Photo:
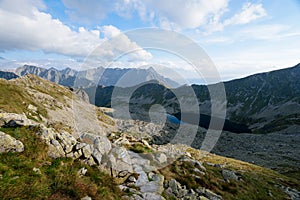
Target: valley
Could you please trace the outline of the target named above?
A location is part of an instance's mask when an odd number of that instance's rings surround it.
[[[165,199],[182,198],[187,195],[193,198],[224,199],[257,198],[269,199],[270,195],[275,195],[277,199],[297,199],[300,194],[299,189],[300,161],[299,152],[300,134],[298,133],[297,110],[288,110],[286,105],[298,106],[297,99],[297,90],[286,94],[283,101],[261,104],[258,96],[252,101],[250,110],[242,112],[238,110],[247,108],[236,106],[235,102],[243,102],[243,98],[238,95],[234,101],[229,93],[228,108],[223,130],[211,153],[199,150],[207,134],[207,128],[213,119],[210,115],[210,104],[206,86],[191,86],[197,95],[201,112],[199,122],[195,121],[195,113],[178,113],[178,102],[172,90],[180,89],[167,88],[158,82],[151,81],[143,86],[143,90],[136,89],[129,103],[129,109],[132,119],[114,118],[115,109],[110,108],[111,96],[115,86],[95,86],[82,88],[66,87],[52,83],[35,75],[27,74],[18,78],[9,74],[6,78],[11,80],[0,79],[0,92],[9,96],[0,98],[0,130],[5,137],[11,136],[21,140],[27,156],[26,145],[37,145],[45,159],[40,160],[40,164],[29,164],[26,168],[39,168],[41,175],[34,177],[35,181],[62,175],[60,170],[49,173],[55,162],[66,164],[73,174],[80,169],[88,170],[88,174],[73,179],[69,189],[59,185],[55,187],[46,181],[30,198],[64,198],[80,198],[86,194],[94,199],[101,197],[116,199],[118,195],[132,199],[137,198],[152,199],[167,198]],[[1,159],[7,160],[0,165],[0,173],[4,178],[0,184],[0,190],[4,191],[20,181],[12,182],[17,176],[27,180],[27,174],[9,166],[18,164],[10,156],[18,156],[15,158],[28,162],[22,153],[4,154]],[[190,147],[173,141],[181,124],[198,126],[198,131]],[[153,114],[160,114],[149,110],[154,104],[161,104],[166,111],[165,115],[166,123],[162,125],[163,121],[151,122]],[[39,143],[33,143],[20,135],[20,131],[30,135],[26,136],[42,138]],[[284,109],[280,116],[266,115],[266,111],[271,107],[273,111]],[[24,196],[27,190],[16,187],[14,194]],[[122,88],[121,96],[117,96],[118,101],[122,101],[122,96],[131,88]],[[79,183],[84,188],[94,185],[92,190],[77,190]],[[100,188],[106,181],[110,182],[104,194]],[[4,151],[15,151],[13,146],[4,147]],[[3,199],[17,197],[4,193]],[[261,184],[261,190],[257,191],[255,184]],[[244,112],[251,113],[249,118],[245,118]],[[182,172],[186,175],[182,179],[178,178]],[[230,90],[231,82],[224,84]],[[64,184],[58,182],[54,179],[52,184]],[[273,99],[280,99],[272,92]],[[276,123],[280,119],[284,119],[284,123]],[[100,175],[103,182],[96,181]],[[279,72],[270,72],[277,77]],[[123,171],[129,170],[123,178]],[[295,67],[283,72],[291,70],[294,74]],[[298,85],[296,78],[292,84]],[[40,155],[31,153],[40,159]],[[185,116],[184,120],[181,119],[181,114]],[[8,167],[12,174],[7,173]],[[251,108],[257,108],[256,113]],[[187,131],[185,137],[190,137]],[[96,170],[101,170],[98,176]],[[174,189],[172,184],[178,185]],[[64,176],[67,180],[72,178]],[[242,118],[237,118],[238,113]]]

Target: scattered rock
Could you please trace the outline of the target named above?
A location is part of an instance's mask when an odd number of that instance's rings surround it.
[[[161,196],[157,194],[153,193],[143,193],[143,198],[146,200],[163,200],[165,199]]]
[[[142,186],[141,185],[140,191],[143,193],[152,193],[161,194],[163,192],[164,188],[163,186],[164,178],[161,174],[155,174],[152,181],[149,182]]]
[[[234,173],[236,172],[227,169],[223,169],[222,171],[222,175],[225,181],[229,182],[231,180],[238,181],[239,179],[239,177]]]
[[[38,109],[37,107],[32,105],[33,104],[29,104],[27,108],[28,110],[33,112],[36,113],[37,113]]]
[[[155,156],[156,158],[159,163],[163,163],[167,162],[167,156],[163,153],[159,153]]]
[[[0,153],[11,152],[23,152],[24,150],[24,146],[22,142],[18,140],[17,140],[9,135],[0,131]]]
[[[1,125],[7,127],[11,127],[28,126],[34,126],[39,125],[33,121],[28,119],[25,114],[6,113],[0,113]]]
[[[128,177],[127,182],[134,183],[136,183],[137,179],[136,181],[136,178],[132,175]]]
[[[222,197],[221,196],[216,194],[210,190],[209,189],[205,189],[205,192],[204,193],[207,198],[211,200],[222,200]]]
[[[287,187],[286,189],[285,187],[285,193],[289,196],[291,200],[300,200],[300,192],[298,190]]]
[[[81,198],[81,200],[92,200],[92,198],[88,196],[84,196],[86,197]]]
[[[80,170],[76,173],[80,176],[85,176],[87,172],[87,169],[83,167],[84,168],[78,169]]]
[[[39,168],[35,168],[34,166],[33,171],[37,174],[41,174],[41,172]]]

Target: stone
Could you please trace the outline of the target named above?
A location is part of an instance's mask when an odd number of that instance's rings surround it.
[[[37,134],[38,136],[48,144],[50,144],[51,139],[52,140],[55,140],[56,136],[56,134],[54,130],[55,129],[49,128],[48,129],[45,125],[41,124],[39,126],[40,131]]]
[[[80,142],[82,143],[77,143],[75,147],[76,150],[80,150],[81,149],[87,145],[88,144],[84,143]]]
[[[201,171],[197,168],[194,168],[193,170],[194,172],[203,176],[205,176],[205,172]]]
[[[23,152],[24,150],[24,146],[22,142],[16,139],[5,133],[0,131],[0,153],[11,152]]]
[[[289,196],[291,200],[299,200],[300,198],[300,192],[298,190],[287,187],[286,189],[285,187],[285,193]]]
[[[186,189],[179,189],[178,191],[178,195],[176,195],[180,198],[185,197],[188,193],[189,191]]]
[[[84,142],[85,143],[93,145],[95,149],[96,149],[102,154],[108,153],[111,149],[111,144],[107,137],[105,136],[100,135],[96,135],[89,133],[83,133],[80,137],[80,141]]]
[[[66,153],[68,153],[72,151],[74,145],[76,145],[77,141],[72,135],[67,132],[63,131],[61,132],[56,134],[56,136],[61,142],[61,144],[64,149]]]
[[[136,186],[139,187],[140,187],[147,184],[149,182],[147,174],[142,170],[141,171],[137,171],[138,175],[139,174],[138,178],[136,182]]]
[[[126,148],[117,146],[113,148],[112,148],[111,152],[110,152],[108,157],[109,159],[108,163],[109,163],[113,170],[117,171],[117,172],[126,170],[131,173],[133,173],[132,162],[131,164],[131,159]]]
[[[137,179],[136,181],[136,178],[132,175],[128,177],[127,182],[134,183],[136,183]]]
[[[84,168],[79,169],[77,173],[79,176],[85,176],[87,172],[87,169],[83,167]]]
[[[87,158],[87,159],[91,157],[93,150],[91,146],[89,145],[85,145],[87,146],[84,146],[81,150],[84,157]]]
[[[238,181],[239,179],[239,178],[235,173],[235,172],[230,170],[224,169],[222,171],[222,175],[225,181],[229,182],[231,180]]]
[[[166,190],[165,188],[165,191],[164,191],[167,196],[171,197],[175,197],[175,195],[174,195],[172,190],[169,186]]]
[[[159,163],[163,163],[167,162],[167,156],[163,153],[159,153],[155,156],[156,158]]]
[[[81,200],[92,200],[92,198],[88,196],[84,196],[86,197],[81,198]]]
[[[34,166],[33,171],[37,174],[41,174],[41,172],[39,168],[35,168]]]
[[[208,199],[213,200],[222,200],[222,197],[221,196],[216,194],[210,190],[209,189],[205,189],[205,195]]]
[[[124,178],[125,177],[130,173],[126,170],[122,170],[124,171],[119,171],[117,177],[119,178]]]
[[[66,156],[65,155],[65,153],[61,145],[57,140],[54,139],[50,141],[50,144],[52,144],[48,146],[51,146],[52,145],[56,150],[59,155],[62,155],[60,157]],[[50,150],[49,148],[48,151]]]
[[[153,193],[143,193],[143,198],[147,200],[163,200],[164,198],[160,195]]]
[[[38,109],[37,107],[32,105],[33,104],[29,104],[27,108],[28,110],[33,112],[36,113],[37,113]]]
[[[145,200],[145,199],[137,194],[133,194],[131,198],[128,199],[135,200]]]
[[[94,150],[92,154],[92,156],[94,160],[96,163],[96,164],[100,165],[102,161],[102,155],[98,150],[94,148]]]
[[[178,160],[182,162],[187,162],[202,170],[202,171],[206,171],[206,169],[200,161],[189,158],[191,157],[185,156],[183,156]]]
[[[37,124],[37,123],[27,118],[25,114],[6,113],[0,113],[0,118],[2,122],[2,126],[9,127],[27,126],[36,126]]]
[[[209,199],[204,196],[200,196],[199,199],[202,200],[211,200]]]
[[[176,196],[178,196],[179,192],[179,191],[181,188],[180,182],[179,184],[175,179],[170,179],[169,184],[170,189],[171,187],[172,193]]]
[[[163,187],[163,183],[162,183],[158,181],[151,181],[145,184],[146,185],[141,186],[140,191],[143,193],[153,193],[160,194],[162,193],[164,189]]]

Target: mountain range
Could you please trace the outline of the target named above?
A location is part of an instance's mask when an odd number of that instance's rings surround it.
[[[153,142],[152,134],[157,134],[160,129],[160,125],[136,120],[122,120],[111,117],[105,114],[112,109],[95,107],[82,99],[82,95],[72,88],[65,87],[30,74],[11,80],[0,79],[0,135],[0,199],[128,199],[132,200],[139,199],[147,200],[158,199],[208,199],[212,200],[259,199],[290,199],[297,200],[300,196],[300,184],[295,172],[299,172],[298,141],[296,137],[292,138],[295,143],[286,155],[281,148],[277,150],[281,153],[272,159],[278,164],[290,165],[294,173],[285,175],[264,167],[202,151],[183,144],[164,144],[158,145]],[[247,152],[243,154],[244,159],[254,154],[250,147]],[[227,143],[223,146],[229,148],[231,152],[239,151]],[[281,162],[284,157],[296,160],[293,162]],[[250,141],[246,140],[236,143],[239,147]],[[262,148],[268,148],[275,145],[263,144]],[[250,134],[258,139],[260,135]],[[156,83],[157,89],[163,86]],[[236,137],[244,134],[235,134]],[[260,154],[255,156],[262,158]]]
[[[97,85],[106,86],[113,86],[118,85],[124,87],[128,87],[136,85],[146,81],[155,79],[156,80],[171,87],[176,87],[180,85],[173,80],[164,77],[159,74],[150,66],[146,69],[126,68],[123,69],[119,68],[105,68],[101,67],[95,68],[79,71],[69,68],[64,69],[60,70],[53,68],[47,69],[31,65],[25,65],[14,70],[14,73],[20,76],[27,74],[33,74],[55,83],[66,86],[73,87],[89,87]]]
[[[19,76],[12,72],[0,71],[0,78],[2,78],[8,80],[13,79],[19,77]]]
[[[294,133],[298,131],[300,127],[300,63],[294,67],[263,73],[253,75],[240,79],[224,82],[227,103],[226,110],[226,119],[235,124],[240,125],[242,132],[269,133],[278,131],[290,133]],[[158,104],[163,105],[168,114],[176,116],[180,119],[180,105],[178,99],[175,94],[177,94],[181,91],[187,91],[192,88],[196,96],[199,103],[200,114],[204,117],[200,118],[199,124],[207,128],[210,120],[206,117],[211,115],[211,102],[209,90],[210,85],[199,85],[183,86],[173,89],[168,88],[160,84],[152,81],[142,85],[129,88],[122,88],[123,94],[119,94],[120,97],[113,96],[119,99],[120,105],[127,102],[122,102],[122,95],[134,90],[134,92],[130,98],[131,112],[136,113],[147,113],[153,104]],[[119,87],[110,86],[108,87],[96,87],[85,88],[85,91],[89,94],[91,102],[98,106],[110,107],[111,100],[113,92]],[[193,97],[184,96],[185,101],[192,101]],[[235,132],[240,132],[235,129]]]
[[[33,74],[65,86],[84,88],[88,95],[91,103],[101,107],[110,107],[113,92],[119,87],[124,95],[131,91],[135,91],[130,98],[130,106],[132,114],[137,113],[139,114],[148,112],[152,105],[157,104],[163,105],[169,115],[173,115],[180,119],[181,113],[179,102],[175,94],[181,91],[186,91],[192,88],[196,96],[199,103],[200,113],[200,120],[199,124],[203,127],[207,128],[210,121],[211,109],[211,101],[209,91],[210,85],[194,85],[188,86],[186,85],[172,89],[164,85],[169,85],[176,86],[177,83],[158,74],[153,68],[145,69],[110,69],[98,68],[82,71],[78,71],[68,68],[61,70],[53,69],[55,68],[46,69],[34,66],[26,65],[15,70],[16,75],[8,72],[0,72],[2,77],[8,79],[27,74]],[[230,81],[224,82],[227,103],[226,112],[225,129],[229,126],[229,130],[236,132],[271,133],[276,131],[291,133],[298,132],[300,125],[300,63],[293,67],[264,73],[256,74],[243,78]],[[122,76],[129,76],[124,83],[122,81]],[[184,97],[187,102],[192,98],[187,95]],[[141,117],[144,119],[149,120],[146,115]],[[155,78],[158,81],[150,81]],[[192,112],[187,114],[192,116]],[[122,101],[122,97],[118,98]]]

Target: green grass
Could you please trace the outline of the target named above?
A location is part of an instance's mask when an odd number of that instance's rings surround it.
[[[21,87],[11,82],[7,81],[3,79],[0,79],[0,110],[7,112],[17,113],[20,114],[27,110],[28,105],[31,104],[37,107],[38,109],[37,113],[40,114],[45,117],[47,116],[47,111],[40,104],[36,103],[28,93]]]
[[[144,145],[140,143],[135,143],[131,145],[127,145],[125,146],[127,149],[136,153],[152,153],[153,151],[153,150]]]
[[[120,199],[122,194],[110,176],[101,171],[96,167],[91,167],[70,158],[64,158],[52,159],[47,156],[47,146],[37,137],[35,133],[38,129],[22,127],[23,128],[1,128],[0,131],[4,132],[22,141],[25,147],[25,151],[21,153],[6,153],[0,154],[0,174],[2,175],[2,179],[0,179],[0,199],[79,199],[87,195],[95,199]],[[87,168],[87,175],[82,177],[77,175],[78,170],[83,167]],[[34,167],[41,169],[41,174],[36,174],[33,170]]]
[[[165,175],[166,180],[175,179],[183,185],[185,185],[190,189],[195,189],[200,187],[204,187],[211,190],[217,194],[221,195],[225,200],[238,199],[246,200],[261,199],[287,199],[287,195],[285,193],[278,185],[294,188],[299,190],[300,186],[300,182],[295,179],[290,178],[277,173],[271,170],[240,161],[210,154],[209,156],[203,157],[198,153],[201,151],[191,150],[191,155],[203,162],[206,169],[205,176],[198,175],[198,178],[191,176],[191,175],[196,173],[192,170],[196,167],[187,162],[179,162],[177,161],[166,167],[159,170],[161,174]],[[205,164],[205,162],[209,162],[217,164],[223,164],[227,162],[226,169],[234,170],[240,178],[240,181],[236,181],[224,182],[222,175],[222,169],[217,167]],[[269,194],[272,194],[272,198]]]

